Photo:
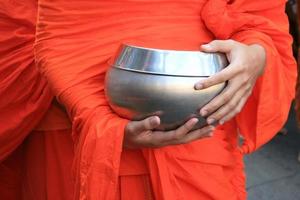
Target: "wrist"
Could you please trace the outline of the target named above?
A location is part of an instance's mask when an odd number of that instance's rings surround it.
[[[251,49],[253,53],[253,60],[256,64],[257,62],[257,66],[259,69],[259,75],[262,75],[264,71],[266,64],[266,51],[264,47],[262,45],[258,44],[252,44],[248,46],[251,48]]]

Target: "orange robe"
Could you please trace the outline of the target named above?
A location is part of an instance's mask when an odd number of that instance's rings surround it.
[[[47,110],[53,97],[46,81],[39,73],[34,63],[33,46],[35,38],[35,27],[37,8],[37,1],[11,1],[5,0],[0,2],[0,97],[1,95],[0,104],[0,199],[21,199],[22,173],[23,148],[20,146],[31,131],[39,122]]]
[[[47,80],[54,94],[60,103],[64,105],[72,122],[72,141],[70,136],[71,132],[55,126],[57,118],[64,118],[63,114],[56,114],[54,105],[42,121],[41,131],[34,131],[27,140],[24,172],[28,174],[40,175],[36,182],[27,177],[23,178],[27,186],[40,186],[37,190],[42,200],[43,193],[51,194],[47,199],[67,199],[73,196],[77,199],[167,199],[245,199],[245,178],[243,168],[242,154],[254,151],[273,137],[286,120],[294,90],[296,67],[291,50],[291,38],[288,33],[288,22],[284,12],[285,1],[217,0],[179,0],[175,1],[161,0],[86,1],[80,0],[69,1],[59,0],[50,1],[40,0],[35,45],[35,57],[38,68]],[[114,54],[120,43],[127,43],[149,47],[171,49],[198,50],[200,45],[215,39],[231,39],[248,44],[257,43],[265,47],[267,54],[267,63],[264,75],[259,78],[252,94],[241,113],[231,121],[217,128],[214,137],[187,144],[156,149],[147,149],[132,151],[122,149],[123,132],[128,121],[117,116],[109,107],[104,94],[104,75],[109,66],[107,62]],[[33,59],[30,51],[34,29],[24,36],[20,45],[13,40],[21,35],[17,31],[20,26],[25,27],[26,13],[32,10],[19,6],[25,19],[20,23],[0,36],[1,40],[17,49],[17,56],[10,48],[1,46],[4,50],[0,60],[6,68],[0,70],[1,83],[7,88],[12,87],[7,94],[0,87],[0,94],[5,95],[14,100],[17,95],[24,94],[24,98],[15,102],[11,109],[6,109],[12,102],[0,101],[0,119],[9,115],[14,123],[0,123],[0,157],[3,161],[22,141],[37,124],[50,104],[52,97],[43,77],[38,74],[34,66],[22,61],[23,56],[32,63]],[[14,78],[18,76],[10,71],[10,62],[17,62],[14,66],[16,70],[27,69],[31,76],[22,73],[23,78],[32,87],[27,87],[14,79],[9,82],[4,79],[9,73]],[[7,1],[6,18],[8,24],[17,20],[14,10]],[[67,169],[73,161],[74,183],[69,178]],[[240,148],[236,138],[240,132],[245,138],[244,144]],[[49,151],[36,153],[37,146]],[[34,25],[34,10],[30,21],[29,25]],[[29,113],[31,117],[23,117],[17,113]],[[28,170],[32,165],[37,166],[36,170]],[[31,1],[33,11],[35,8],[35,1]],[[28,44],[28,53],[22,49]],[[66,186],[59,190],[56,184]],[[71,184],[75,185],[74,191]]]

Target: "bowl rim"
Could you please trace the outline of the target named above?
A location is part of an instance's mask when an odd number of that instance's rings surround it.
[[[178,77],[192,77],[197,78],[195,77],[203,78],[207,78],[211,76],[205,76],[201,75],[203,76],[191,75],[187,75],[167,74],[159,73],[144,71],[139,70],[129,69],[113,66],[112,67],[118,70],[121,70],[131,72],[145,74],[152,75],[163,76]]]
[[[125,43],[121,44],[115,56],[108,60],[108,64],[113,67],[124,70],[142,73],[150,74],[171,76],[192,77],[208,77],[220,71],[226,67],[229,63],[224,53],[207,53],[199,51],[185,50],[161,49],[151,48],[134,45],[130,45]],[[154,58],[159,61],[154,65],[158,65],[161,71],[153,71],[153,63],[145,61],[147,59],[139,59],[142,57],[146,57],[146,56]],[[188,65],[184,63],[180,63],[180,59],[186,59],[187,56],[190,60],[185,61],[194,61],[193,64]],[[178,72],[171,72],[174,68]],[[195,63],[199,64],[194,68]],[[140,69],[142,65],[143,70]],[[186,68],[191,71],[185,70]],[[177,62],[173,62],[177,60]],[[165,61],[169,61],[169,63]],[[139,62],[139,64],[135,64]]]

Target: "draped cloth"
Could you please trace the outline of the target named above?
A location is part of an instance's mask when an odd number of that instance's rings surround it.
[[[124,129],[128,121],[119,117],[110,108],[104,94],[104,76],[109,66],[107,62],[114,54],[121,43],[126,43],[156,48],[190,50],[198,50],[200,45],[215,39],[232,39],[248,44],[261,44],[267,51],[267,62],[264,74],[258,79],[252,94],[241,112],[233,120],[217,128],[214,137],[187,144],[156,149],[143,149],[137,158],[143,158],[149,172],[153,191],[156,199],[245,199],[245,179],[243,169],[242,154],[254,151],[273,137],[286,120],[294,90],[296,69],[291,50],[291,38],[288,33],[288,22],[284,12],[285,1],[215,0],[172,1],[166,0],[154,0],[92,1],[75,0],[71,1],[57,0],[50,1],[40,0],[38,6],[38,13],[35,48],[35,56],[37,67],[43,76],[41,76],[33,64],[32,49],[32,42],[34,38],[35,1],[31,1],[29,9],[21,3],[18,8],[25,12],[15,12],[10,2],[0,3],[1,16],[4,20],[5,32],[0,38],[6,45],[1,45],[0,63],[4,66],[0,70],[1,82],[0,93],[12,101],[0,100],[0,144],[1,160],[17,147],[39,121],[49,106],[52,98],[49,86],[59,102],[65,106],[72,122],[72,133],[74,144],[74,159],[73,166],[75,182],[75,199],[116,199],[120,174],[143,174],[144,167],[131,167],[121,160],[121,155],[128,154],[122,147]],[[237,134],[242,134],[245,140],[240,149],[237,142]],[[11,116],[12,123],[3,122],[6,116]],[[19,27],[32,28],[23,34]],[[23,84],[16,80],[22,76]],[[138,159],[134,156],[131,161]]]
[[[50,105],[53,96],[47,83],[46,79],[42,77],[35,65],[33,50],[33,46],[35,38],[35,29],[37,9],[37,1],[28,1],[24,2],[4,0],[0,2],[0,92],[0,165],[0,193],[2,199],[21,199],[21,187],[22,171],[20,167],[22,164],[22,147],[20,146],[31,131],[39,122],[43,117]]]
[[[298,35],[296,36],[298,40],[297,49],[298,49],[297,53],[298,52],[297,58],[298,64],[298,70],[297,83],[296,87],[295,104],[296,114],[297,118],[298,126],[300,126],[300,74],[300,64],[299,66],[300,58],[300,49],[299,45],[300,37],[299,33],[300,29],[300,2],[298,1],[296,2],[297,8],[297,14],[296,12],[297,20],[296,19],[297,24],[296,33],[298,33]]]
[[[49,107],[53,96],[47,83],[46,79],[42,77],[35,65],[33,50],[33,46],[35,38],[35,32],[37,1],[22,2],[5,0],[0,2],[0,72],[0,93],[1,97],[0,104],[0,145],[0,162],[20,145],[24,139],[39,122]]]

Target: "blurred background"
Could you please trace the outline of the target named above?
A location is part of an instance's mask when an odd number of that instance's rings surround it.
[[[297,124],[297,115],[300,120],[300,92],[299,79],[298,81],[297,87],[299,87],[295,100],[291,108],[288,121],[283,128],[274,139],[254,153],[245,157],[247,181],[248,200],[300,200],[300,134],[299,127]],[[295,58],[298,59],[299,39],[299,27],[298,23],[299,19],[299,15],[298,11],[300,7],[300,0],[289,0],[286,7],[286,11],[288,15],[290,23],[290,31],[294,39],[293,49]],[[299,63],[298,65],[298,72],[299,70]]]

